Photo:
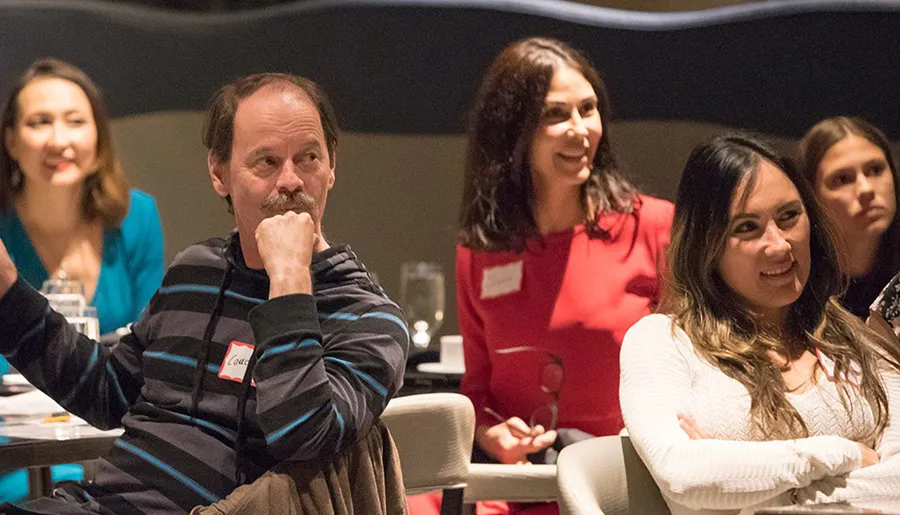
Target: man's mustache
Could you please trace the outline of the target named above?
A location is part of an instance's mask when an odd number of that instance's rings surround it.
[[[314,199],[309,195],[299,190],[288,193],[279,193],[277,196],[265,199],[261,205],[261,210],[267,215],[272,216],[290,211],[301,212],[305,212],[315,217],[317,213],[317,206]]]

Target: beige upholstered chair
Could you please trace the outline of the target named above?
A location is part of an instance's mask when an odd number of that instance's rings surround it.
[[[472,463],[469,467],[469,473],[465,490],[464,499],[466,504],[473,504],[477,501],[492,500],[500,500],[514,502],[552,502],[557,500],[558,493],[556,476],[557,472],[557,465],[516,465]]]
[[[462,490],[466,485],[472,450],[474,430],[474,409],[469,399],[463,395],[452,393],[430,393],[393,398],[382,415],[382,419],[389,429],[399,453],[404,485],[408,495],[444,490],[441,515],[458,514],[462,512]]]
[[[439,490],[444,490],[442,514],[459,513],[463,499],[463,486],[467,513],[472,513],[476,500],[503,500],[519,502],[556,501],[556,465],[520,465],[470,464],[474,433],[474,409],[467,397],[452,393],[436,393],[398,397],[391,401],[381,418],[389,428],[399,451],[406,490],[409,495]]]
[[[557,461],[560,511],[562,515],[668,515],[670,512],[655,482],[631,444],[628,436],[608,436],[585,440],[564,448]]]

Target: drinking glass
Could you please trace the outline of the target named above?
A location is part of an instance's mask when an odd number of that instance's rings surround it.
[[[68,318],[81,316],[86,305],[83,285],[79,281],[70,280],[64,273],[53,279],[49,279],[44,282],[40,291],[48,300],[51,308]]]
[[[400,301],[401,307],[404,311],[411,330],[411,338],[415,346],[421,349],[425,349],[429,346],[431,339],[441,326],[444,315],[445,300],[444,275],[440,264],[425,262],[406,262],[401,265],[400,290]]]
[[[99,319],[97,315],[97,308],[94,306],[85,306],[79,316],[67,317],[67,320],[76,330],[94,340],[100,341]]]

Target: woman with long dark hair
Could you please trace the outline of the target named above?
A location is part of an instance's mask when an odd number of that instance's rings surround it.
[[[844,279],[828,222],[797,166],[755,137],[739,134],[719,137],[696,148],[688,159],[679,185],[661,312],[644,318],[628,331],[622,349],[621,401],[625,423],[635,447],[650,470],[674,514],[735,512],[750,513],[759,506],[814,502],[900,501],[900,357],[898,350],[837,303]]]
[[[819,203],[834,228],[839,251],[849,278],[847,290],[841,299],[843,306],[861,318],[866,318],[873,300],[892,277],[900,271],[900,223],[896,218],[897,200],[900,195],[900,177],[886,137],[881,130],[862,119],[840,116],[823,120],[812,127],[800,143],[805,178],[813,187]]]
[[[508,46],[495,59],[485,76],[472,114],[467,153],[456,267],[459,323],[464,342],[466,371],[460,388],[476,405],[476,447],[490,459],[505,463],[552,462],[557,448],[581,437],[616,434],[623,428],[618,400],[619,346],[627,327],[654,309],[659,293],[657,270],[667,243],[673,208],[669,202],[642,195],[624,176],[611,149],[609,125],[611,113],[607,88],[596,70],[580,52],[556,40],[531,37]]]

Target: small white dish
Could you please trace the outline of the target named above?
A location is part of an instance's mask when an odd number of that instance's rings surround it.
[[[2,384],[7,385],[28,385],[30,384],[26,378],[20,374],[4,374],[2,377]]]
[[[461,375],[466,371],[464,365],[452,366],[438,362],[429,362],[427,363],[421,363],[417,365],[417,370],[426,373]]]

